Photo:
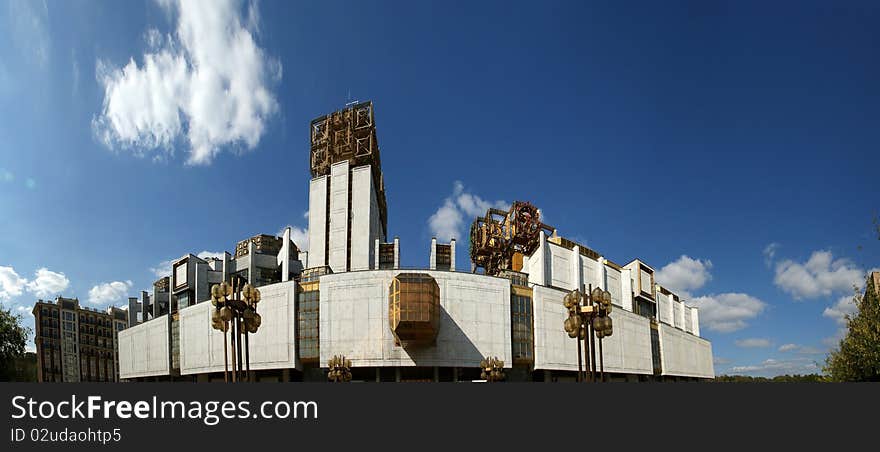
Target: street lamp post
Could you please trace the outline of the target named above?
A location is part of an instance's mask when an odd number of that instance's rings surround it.
[[[564,322],[564,330],[568,333],[569,337],[577,340],[578,348],[578,381],[595,381],[596,370],[600,373],[602,381],[604,381],[604,363],[602,347],[602,338],[612,335],[612,322],[609,316],[612,309],[610,292],[590,285],[586,292],[576,289],[568,293],[564,298],[563,303],[568,311],[568,316]],[[588,378],[583,373],[580,341],[583,340],[586,359]],[[599,340],[599,367],[596,366],[596,336]]]
[[[215,308],[212,314],[212,328],[224,332],[224,378],[226,382],[230,381],[229,361],[228,357],[231,351],[232,359],[232,381],[236,382],[245,380],[252,381],[249,362],[249,335],[257,332],[261,324],[261,316],[257,312],[257,305],[261,298],[260,291],[238,276],[233,276],[229,282],[223,281],[222,283],[213,285],[211,289],[211,301]],[[226,337],[231,328],[231,335],[228,348]]]
[[[485,380],[490,383],[502,381],[506,378],[503,369],[504,365],[504,361],[499,359],[496,357],[488,357],[480,361],[481,371],[481,379]]]

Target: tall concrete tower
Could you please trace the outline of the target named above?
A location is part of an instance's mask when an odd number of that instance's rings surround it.
[[[348,105],[343,109],[315,119],[311,122],[310,168],[312,177],[309,194],[309,267],[328,265],[334,273],[369,269],[374,266],[375,240],[385,241],[387,234],[387,207],[372,105],[370,101]]]

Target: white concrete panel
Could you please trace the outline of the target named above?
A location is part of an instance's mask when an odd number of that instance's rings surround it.
[[[118,332],[120,379],[169,375],[170,369],[169,328],[167,315],[166,315]]]
[[[605,266],[605,280],[606,289],[611,293],[612,299],[612,303],[617,306],[623,306],[621,296],[621,272],[613,267]]]
[[[684,316],[684,327],[685,331],[689,333],[693,333],[693,329],[692,316],[691,309],[682,303],[683,310]]]
[[[599,272],[600,264],[596,261],[585,256],[580,256],[581,268],[583,280],[583,284],[588,287],[592,284],[592,287],[600,287],[603,285],[601,280],[599,278]]]
[[[535,369],[576,371],[578,367],[577,348],[577,341],[568,337],[563,328],[563,323],[568,314],[562,303],[565,291],[539,286],[534,288],[533,293],[535,336]],[[606,371],[639,374],[653,374],[653,367],[651,349],[649,320],[623,310],[614,310],[611,315],[614,323],[614,334],[602,341]]]
[[[620,271],[621,287],[621,306],[626,310],[632,312],[632,304],[633,286],[631,276],[631,271],[625,268]]]
[[[327,192],[328,176],[323,176],[311,180],[310,184],[309,199],[309,247],[308,251],[309,261],[309,265],[316,267],[326,265],[326,254],[325,256],[327,209]],[[303,244],[297,244],[299,247]]]
[[[657,293],[658,309],[658,315],[660,322],[662,322],[671,325],[673,324],[673,312],[672,297],[664,294],[658,291]]]
[[[395,344],[389,325],[388,308],[388,292],[392,277],[401,272],[389,269],[326,275],[320,278],[320,360],[325,363],[332,355],[341,354],[352,360],[353,366],[430,366],[475,367],[484,356],[498,356],[509,366],[511,362],[510,319],[510,288],[508,280],[476,274],[423,270],[412,271],[430,274],[439,284],[441,309],[440,327],[435,344],[416,348],[404,348]]]
[[[330,179],[329,232],[328,264],[334,272],[342,272],[347,271],[348,254],[349,200],[349,165],[347,160],[332,165]]]
[[[700,337],[699,316],[699,309],[695,307],[691,307],[692,319],[692,324],[693,334]]]
[[[257,307],[263,322],[257,333],[249,335],[251,370],[295,368],[299,367],[295,357],[295,310],[296,284],[293,280],[260,287],[261,301]],[[203,303],[180,311],[180,349],[181,375],[211,372],[222,372],[224,368],[224,340],[229,341],[229,336],[211,327],[211,312],[214,308],[211,303]]]
[[[571,251],[561,246],[548,242],[550,265],[550,284],[553,286],[566,289],[573,289],[577,288],[575,279],[571,273],[572,266],[571,263]]]
[[[373,188],[372,181],[371,167],[367,165],[351,169],[351,182],[352,186],[351,201],[351,253],[350,262],[352,271],[370,269],[370,258],[373,253],[372,247],[375,237],[371,237],[371,217],[378,215],[377,211],[372,209]]]
[[[673,327],[684,330],[684,304],[680,301],[675,301],[673,298],[672,302],[673,308]]]
[[[684,376],[706,378],[714,378],[714,369],[711,343],[706,340],[661,323],[659,327],[659,333],[661,352],[661,362],[664,375]]]

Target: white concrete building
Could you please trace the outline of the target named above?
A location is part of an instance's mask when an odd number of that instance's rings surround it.
[[[156,311],[150,320],[119,333],[120,374],[123,379],[223,380],[223,333],[212,329],[209,285],[237,273],[261,288],[262,298],[258,308],[263,320],[258,332],[250,336],[250,366],[258,379],[279,381],[326,380],[323,367],[332,356],[342,355],[351,360],[354,380],[377,381],[463,381],[479,379],[481,359],[496,356],[504,361],[508,381],[573,381],[578,367],[578,345],[562,329],[567,312],[561,300],[570,290],[599,287],[612,293],[614,333],[603,341],[604,368],[612,380],[646,381],[714,378],[711,343],[700,336],[698,311],[653,280],[654,269],[637,259],[622,267],[585,246],[541,230],[535,250],[495,277],[455,269],[456,240],[444,245],[433,238],[429,246],[413,246],[425,251],[424,269],[400,269],[400,239],[387,242],[387,210],[373,122],[372,103],[361,103],[312,121],[312,178],[309,184],[309,268],[304,269],[287,231],[282,239],[261,235],[238,244],[235,255],[209,261],[189,254],[172,265],[167,312]],[[154,292],[153,301],[161,298],[162,292]]]

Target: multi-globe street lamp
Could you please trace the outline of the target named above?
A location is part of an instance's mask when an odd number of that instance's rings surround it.
[[[612,321],[609,315],[612,309],[610,292],[597,287],[593,289],[591,284],[584,293],[579,289],[575,289],[564,296],[563,303],[568,311],[568,316],[564,322],[564,330],[568,333],[569,337],[577,340],[578,348],[578,381],[595,381],[595,370],[599,370],[603,382],[604,380],[604,360],[602,348],[602,338],[613,335]],[[589,378],[583,372],[581,341],[584,340],[584,348],[587,355],[587,371]],[[599,367],[596,366],[596,351],[595,340],[598,336],[599,342]]]
[[[215,308],[212,313],[211,319],[213,328],[224,332],[224,378],[227,383],[231,380],[235,382],[252,380],[249,362],[249,335],[257,332],[261,324],[261,316],[257,312],[257,305],[261,298],[260,291],[240,276],[233,276],[229,282],[223,281],[222,283],[213,285],[211,289],[211,301]],[[228,356],[231,348],[232,356],[232,370],[230,375]],[[227,347],[227,332],[232,333]],[[244,344],[244,358],[242,354],[242,335]]]
[[[503,370],[504,366],[504,361],[499,359],[496,357],[488,357],[480,361],[481,373],[481,379],[485,380],[488,382],[497,382],[502,381],[506,378]]]
[[[327,376],[330,382],[350,382],[352,378],[351,370],[352,362],[343,355],[335,355],[328,360],[328,368],[329,368]]]

